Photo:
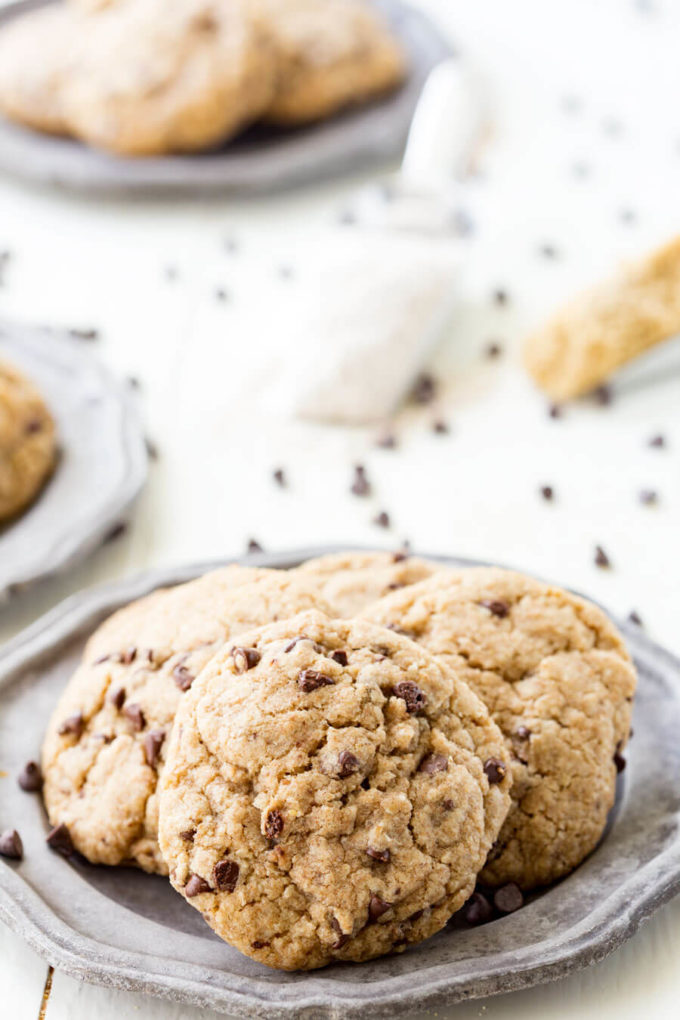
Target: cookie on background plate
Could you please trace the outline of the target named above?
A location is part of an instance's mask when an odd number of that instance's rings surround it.
[[[317,611],[240,635],[237,646],[228,643],[204,670],[180,706],[160,791],[160,840],[174,886],[224,939],[258,961],[285,970],[318,968],[334,960],[363,960],[404,948],[437,932],[466,900],[509,808],[510,770],[502,737],[482,703],[449,667],[406,638],[364,621],[331,620]]]
[[[50,413],[36,387],[20,372],[5,362],[0,361],[0,526],[26,508],[36,497],[54,468],[57,456],[55,425]]]
[[[518,573],[494,568],[470,568],[458,571],[445,570],[426,581],[383,598],[361,614],[365,619],[400,630],[445,661],[482,699],[506,738],[513,777],[513,806],[480,878],[494,887],[513,880],[525,890],[550,883],[570,872],[593,850],[601,836],[615,798],[616,775],[629,734],[636,675],[622,638],[602,609],[570,593]]]
[[[424,580],[442,568],[440,564],[400,553],[382,552],[349,551],[329,554],[307,561],[296,569],[310,578],[314,577],[324,600],[331,605],[335,615],[350,618],[378,599],[392,591]]]
[[[93,634],[84,651],[82,662],[65,689],[49,723],[43,749],[44,797],[51,825],[66,827],[74,847],[91,862],[111,865],[134,864],[150,872],[168,873],[157,844],[157,781],[165,763],[167,744],[177,707],[198,673],[225,641],[245,629],[322,604],[316,589],[291,573],[232,565],[172,589],[158,591],[116,612]]]

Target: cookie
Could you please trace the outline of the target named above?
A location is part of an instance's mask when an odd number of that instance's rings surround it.
[[[279,969],[314,969],[335,960],[365,960],[416,943],[439,930],[467,897],[508,810],[510,777],[502,738],[483,705],[449,667],[406,638],[366,622],[334,620],[314,611],[240,636],[237,645],[226,644],[199,677],[180,707],[161,787],[160,840],[174,887],[196,908],[219,935],[252,958]]]
[[[326,602],[331,605],[334,615],[341,617],[351,617],[389,592],[420,581],[430,576],[440,568],[436,563],[398,553],[378,552],[347,552],[330,554],[307,561],[297,570],[307,576],[316,578],[320,593]]]
[[[53,470],[57,457],[54,422],[40,394],[33,384],[9,364],[0,361],[0,522],[8,520],[21,512],[35,499]]]
[[[199,671],[228,638],[248,628],[319,605],[317,590],[287,572],[229,566],[171,590],[156,592],[114,614],[88,641],[81,663],[65,689],[50,721],[43,748],[44,797],[51,825],[66,825],[76,849],[92,862],[112,865],[135,864],[150,872],[167,873],[157,842],[157,781],[165,762],[167,744],[177,707]]]
[[[322,119],[350,105],[363,102],[393,90],[403,81],[406,71],[405,55],[381,16],[365,4],[352,0],[260,0],[267,23],[273,34],[279,55],[280,75],[276,93],[265,114],[265,120],[278,125],[298,125]]]
[[[585,293],[563,309],[550,321],[527,340],[524,352],[525,365],[537,384],[555,401],[562,401],[587,393],[606,381],[619,367],[680,331],[680,238],[676,238],[664,247],[620,273],[610,281]]]
[[[485,702],[507,741],[513,776],[513,805],[481,877],[492,887],[512,880],[525,890],[553,882],[575,868],[595,847],[602,834],[615,797],[617,765],[629,735],[631,704],[636,682],[635,672],[620,634],[600,608],[562,590],[517,573],[490,568],[444,571],[427,581],[384,598],[363,613],[366,619],[402,630],[452,667]]]

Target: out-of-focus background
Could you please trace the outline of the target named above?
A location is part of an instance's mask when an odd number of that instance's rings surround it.
[[[150,566],[238,555],[252,539],[271,550],[334,543],[399,547],[405,539],[418,552],[452,553],[516,566],[588,593],[623,618],[635,609],[650,635],[677,652],[680,545],[680,345],[671,341],[650,367],[614,389],[612,402],[576,401],[555,419],[521,367],[519,349],[528,330],[574,292],[679,231],[680,220],[679,5],[671,0],[514,0],[412,0],[431,15],[485,79],[492,99],[494,131],[481,159],[480,172],[461,188],[462,258],[459,307],[428,368],[437,385],[434,401],[406,406],[389,423],[398,443],[392,450],[376,446],[377,427],[345,428],[279,420],[263,409],[257,354],[293,340],[272,312],[282,289],[300,287],[311,231],[350,217],[352,197],[365,178],[336,182],[270,199],[127,202],[74,198],[0,178],[0,248],[7,252],[0,288],[0,317],[98,331],[98,356],[137,387],[149,437],[158,450],[146,489],[128,530],[77,569],[10,602],[0,620],[3,641],[63,597],[87,585]],[[677,1016],[680,906],[677,902],[660,911],[638,936],[600,966],[548,987],[451,1009],[450,1017],[528,1018]],[[195,1019],[189,1008],[93,988],[56,974],[45,1016],[50,1020],[131,1016]],[[12,1020],[38,1017],[46,964],[3,928],[0,932],[0,989]],[[358,497],[351,490],[356,464],[364,466],[371,494]],[[596,566],[595,547],[605,549],[611,568]],[[658,496],[655,506],[641,498],[650,489]],[[384,511],[389,528],[374,522]],[[272,475],[283,469],[284,487]]]

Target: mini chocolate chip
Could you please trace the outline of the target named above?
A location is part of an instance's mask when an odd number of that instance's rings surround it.
[[[344,750],[338,755],[338,777],[345,778],[358,771],[360,764],[359,759],[351,752]]]
[[[525,740],[529,738],[532,732],[524,725],[520,725],[515,732],[516,737],[521,740]]]
[[[395,685],[392,691],[393,695],[405,702],[406,706],[406,710],[408,714],[414,714],[423,709],[426,703],[426,696],[414,682],[410,681],[401,681]]]
[[[495,784],[500,783],[504,778],[507,772],[507,767],[504,762],[497,758],[491,757],[484,762],[484,771],[490,783]]]
[[[388,431],[379,434],[375,440],[375,445],[383,449],[395,449],[397,446],[397,439],[394,433]]]
[[[212,890],[209,884],[200,876],[196,874],[192,874],[184,887],[184,893],[187,898],[192,898],[200,894],[211,892]]]
[[[479,604],[490,611],[495,616],[499,618],[506,618],[509,614],[510,608],[507,602],[499,599],[497,600],[490,599],[488,600],[481,600]]]
[[[501,288],[497,288],[493,293],[493,300],[496,305],[503,306],[508,303],[508,295],[507,291]]]
[[[595,550],[594,562],[599,567],[605,569],[611,567],[611,562],[608,556],[602,547],[598,545]]]
[[[99,338],[99,333],[97,329],[91,328],[72,328],[68,331],[70,336],[76,339],[93,342]]]
[[[647,489],[639,491],[639,499],[642,504],[648,506],[652,506],[658,504],[658,493],[654,490]]]
[[[477,926],[489,922],[493,916],[493,908],[486,896],[479,892],[474,892],[466,903],[463,909],[463,914],[466,922],[472,926]]]
[[[314,651],[319,654],[323,654],[325,650],[322,646],[304,634],[300,634],[293,639],[284,647],[284,653],[289,653],[300,643],[307,640],[311,645]]]
[[[437,389],[437,385],[433,376],[428,373],[422,373],[417,376],[412,387],[410,396],[412,401],[419,404],[428,404],[434,399]]]
[[[128,526],[126,522],[120,522],[115,525],[108,531],[103,540],[103,544],[107,544],[116,540],[124,535],[128,531]]]
[[[314,691],[323,686],[333,685],[335,681],[331,677],[326,675],[319,671],[308,668],[300,671],[298,678],[298,687],[305,693],[309,693]]]
[[[216,300],[222,303],[226,303],[229,299],[229,291],[223,287],[217,287],[214,293]]]
[[[391,909],[391,904],[385,901],[379,896],[376,894],[372,894],[369,901],[368,912],[369,920],[373,922],[377,921],[381,916]]]
[[[653,448],[664,448],[666,445],[666,440],[664,434],[657,434],[650,438],[648,442],[648,445]]]
[[[154,440],[147,436],[145,439],[146,452],[149,459],[154,462],[159,459],[159,450],[158,446]]]
[[[503,352],[503,348],[501,344],[496,341],[490,341],[485,347],[484,352],[486,357],[492,360],[498,358]]]
[[[643,621],[637,610],[633,610],[629,613],[628,620],[637,626],[642,627],[643,625]]]
[[[0,855],[10,859],[23,860],[23,846],[21,838],[17,831],[8,829],[0,833]]]
[[[84,718],[81,711],[64,720],[59,727],[58,732],[60,735],[64,735],[68,734],[73,735],[77,738],[82,734],[84,727]]]
[[[353,494],[361,497],[368,496],[371,491],[371,485],[366,475],[365,468],[360,463],[354,467],[354,476],[350,490]]]
[[[287,486],[287,481],[284,470],[282,468],[273,469],[272,476],[276,484],[283,488]]]
[[[54,827],[47,835],[46,841],[50,848],[58,852],[67,857],[73,854],[75,850],[69,831],[66,825],[62,823]]]
[[[443,419],[440,418],[435,420],[432,424],[432,431],[436,434],[442,435],[450,433],[450,428],[448,423]]]
[[[390,527],[391,523],[389,515],[386,511],[382,511],[373,518],[372,524],[386,529]]]
[[[401,549],[394,552],[392,558],[394,563],[402,562],[409,558],[411,554],[411,548],[410,544],[407,540],[403,542]]]
[[[347,652],[343,650],[338,649],[331,652],[330,657],[331,659],[343,667],[346,667],[348,664],[348,659]]]
[[[522,892],[516,883],[511,882],[502,886],[496,890],[493,897],[496,908],[502,913],[506,914],[511,913],[522,907],[524,902],[524,898]]]
[[[270,946],[270,943],[265,941],[256,940],[250,944],[253,949],[260,949],[265,948]]]
[[[23,791],[28,792],[37,792],[41,790],[43,785],[43,777],[40,765],[34,761],[28,761],[17,778],[18,784]]]
[[[39,419],[35,418],[28,421],[25,427],[25,434],[30,435],[35,434],[43,430],[43,422]]]
[[[119,711],[124,703],[126,695],[126,690],[122,687],[118,687],[111,692],[108,697],[109,702]]]
[[[188,691],[193,683],[195,677],[187,668],[184,664],[187,656],[183,656],[173,669],[172,674],[175,684],[184,692]]]
[[[163,743],[166,735],[164,730],[155,730],[147,733],[144,739],[144,750],[147,763],[152,768],[156,766]]]
[[[131,723],[134,730],[141,731],[145,725],[145,717],[140,705],[133,703],[124,705],[123,714]]]
[[[136,647],[131,646],[124,651],[120,653],[118,657],[118,660],[121,664],[128,665],[135,661],[137,655],[137,651]]]
[[[424,758],[419,765],[418,771],[431,775],[440,772],[447,771],[449,759],[445,756],[441,754],[435,754],[433,753]]]
[[[626,766],[626,760],[619,751],[616,751],[613,758],[617,773],[623,772]]]
[[[279,810],[273,809],[267,813],[265,824],[265,835],[270,840],[276,840],[282,834],[284,827],[284,820],[283,816]]]
[[[455,804],[453,800],[448,798],[442,802],[442,806],[443,810],[447,811],[451,811],[455,809]]]
[[[552,260],[557,258],[557,250],[554,245],[545,243],[540,246],[539,251],[543,258]]]
[[[227,859],[219,861],[214,867],[213,874],[216,887],[221,891],[225,891],[230,893],[234,891],[239,877],[239,865],[234,861]]]
[[[247,544],[247,553],[258,553],[263,552],[263,547],[258,541],[254,539],[250,539]]]
[[[613,395],[611,388],[606,385],[601,385],[594,390],[592,394],[593,397],[598,404],[602,406],[608,406],[612,403]]]
[[[374,860],[383,863],[389,863],[391,856],[390,849],[379,849],[369,846],[366,850],[366,854]]]
[[[541,487],[540,493],[543,499],[547,501],[552,501],[554,498],[554,490],[552,486],[546,485]]]
[[[562,406],[556,403],[551,403],[548,408],[548,414],[550,418],[554,419],[558,419],[562,417]]]
[[[259,662],[261,658],[261,654],[257,649],[250,647],[234,647],[231,651],[235,669],[238,674],[243,674],[256,666]]]
[[[343,932],[339,923],[335,917],[331,917],[331,925],[334,930],[339,936],[336,942],[332,944],[332,949],[340,949],[349,941],[350,935]]]
[[[196,828],[185,830],[179,833],[181,839],[186,842],[192,843],[194,839],[196,832]]]

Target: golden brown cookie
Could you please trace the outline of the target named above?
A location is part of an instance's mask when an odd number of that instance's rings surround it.
[[[18,514],[34,500],[54,468],[56,457],[55,424],[41,396],[32,383],[10,365],[0,361],[0,523]]]
[[[307,577],[315,579],[322,597],[332,608],[334,614],[340,617],[351,617],[381,597],[393,591],[418,582],[430,576],[441,567],[437,563],[399,553],[381,552],[350,551],[325,555],[307,561],[297,569]]]

